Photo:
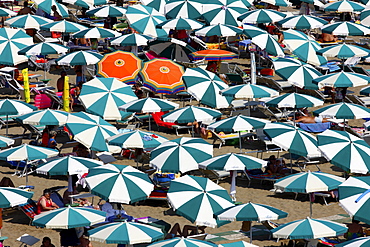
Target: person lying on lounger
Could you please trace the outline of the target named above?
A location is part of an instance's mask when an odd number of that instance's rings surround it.
[[[187,238],[185,237],[199,234],[204,234],[206,226],[198,226],[184,225],[183,230],[182,232],[179,224],[177,222],[172,228],[170,232],[167,234],[166,239],[168,239],[178,237],[182,237]]]

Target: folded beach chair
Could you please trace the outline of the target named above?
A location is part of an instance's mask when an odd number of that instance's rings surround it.
[[[31,199],[28,199],[27,203],[23,204],[18,206],[19,210],[20,210],[25,213],[26,216],[30,219],[29,224],[30,226],[34,218],[37,214],[37,207],[36,202]]]
[[[63,106],[63,102],[61,98],[54,92],[48,89],[47,89],[42,92],[46,95],[51,99],[52,103],[51,108],[53,109],[57,109],[57,110],[61,108]]]
[[[225,135],[221,136],[212,130],[210,130],[210,131],[212,135],[213,142],[212,145],[213,145],[218,141],[220,142],[219,146],[219,150],[222,146],[223,145],[225,145],[227,140],[232,140],[239,139],[239,133],[232,133]],[[255,135],[252,133],[244,132],[240,134],[242,141],[245,137],[249,137]]]

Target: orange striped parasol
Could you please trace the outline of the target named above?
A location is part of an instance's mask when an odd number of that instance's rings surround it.
[[[232,52],[224,50],[214,49],[206,49],[208,50],[203,50],[194,52],[190,54],[189,55],[195,60],[204,60],[211,61],[230,60],[238,57],[238,55]]]
[[[137,56],[130,52],[117,51],[110,53],[106,54],[103,58],[98,64],[98,73],[102,76],[107,78],[109,77],[113,77],[128,84],[134,84],[136,79],[142,67],[142,62]]]

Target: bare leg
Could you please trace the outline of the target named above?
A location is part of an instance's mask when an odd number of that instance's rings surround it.
[[[167,234],[166,239],[168,239],[176,237],[180,237],[184,234],[182,234],[180,225],[177,222],[172,228],[170,232]]]

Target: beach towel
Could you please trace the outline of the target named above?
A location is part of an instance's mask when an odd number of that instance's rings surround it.
[[[331,127],[331,123],[329,122],[325,122],[327,123],[321,123],[309,124],[301,123],[299,124],[300,128],[308,132],[317,133],[323,132]]]

